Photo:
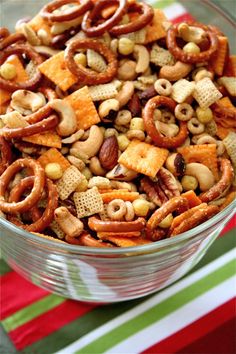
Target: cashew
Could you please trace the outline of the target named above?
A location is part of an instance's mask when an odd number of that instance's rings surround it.
[[[137,61],[136,67],[135,69],[136,73],[143,73],[148,69],[150,60],[150,56],[148,51],[146,47],[142,45],[135,45],[134,48],[134,56]]]
[[[114,99],[109,99],[104,101],[99,105],[98,112],[100,117],[103,118],[107,117],[111,111],[118,111],[119,109],[119,104],[118,100]]]
[[[74,156],[70,155],[68,155],[67,158],[69,162],[77,168],[78,168],[79,171],[82,171],[85,167],[85,163],[80,159]]]
[[[106,177],[109,179],[124,181],[130,181],[137,177],[137,172],[132,170],[127,169],[126,167],[121,164],[117,164],[113,169],[106,174]]]
[[[135,184],[133,183],[123,182],[112,180],[111,183],[111,187],[115,189],[127,189],[129,191],[133,192],[137,192],[137,188]]]
[[[45,98],[42,94],[38,94],[27,90],[17,90],[12,94],[11,107],[19,112],[24,115],[27,115],[33,113],[31,112],[35,112],[46,104],[46,102]]]
[[[192,42],[196,44],[198,44],[202,42],[206,37],[206,33],[202,28],[190,26],[186,23],[181,23],[178,27],[178,32],[181,38],[185,40],[184,41],[188,42]]]
[[[52,26],[51,29],[51,33],[53,36],[58,35],[73,27],[76,27],[81,24],[82,20],[82,17],[80,17],[75,19],[74,19],[70,21],[59,22],[55,22]]]
[[[36,34],[32,28],[26,23],[22,23],[19,27],[18,31],[21,33],[23,33],[29,43],[34,46],[37,46],[41,44],[41,41]]]
[[[76,142],[72,145],[72,148],[76,150],[80,153],[82,153],[86,154],[89,158],[95,156],[99,150],[103,142],[104,137],[99,127],[95,125],[93,125],[90,129],[90,131],[88,139],[84,141],[80,141]]]
[[[121,89],[115,97],[115,98],[119,103],[120,108],[126,105],[129,101],[133,95],[134,93],[134,83],[131,81],[125,81]]]
[[[111,184],[109,179],[101,176],[95,176],[90,179],[88,184],[88,188],[91,188],[96,187],[102,189],[109,189],[111,188]]]
[[[95,156],[91,158],[90,162],[89,167],[92,173],[97,176],[104,176],[106,174],[106,170],[102,167],[100,162],[98,158]]]
[[[192,65],[180,62],[181,61],[177,61],[174,66],[168,65],[163,66],[160,70],[159,75],[160,78],[164,78],[170,81],[177,81],[185,77],[189,74],[193,67]]]
[[[157,120],[156,122],[155,120],[155,125],[157,130],[158,130],[163,134],[168,137],[173,137],[177,135],[179,131],[179,127],[175,124],[166,124]]]
[[[60,51],[44,45],[42,46],[35,46],[34,49],[37,53],[48,56],[50,57],[59,53]]]
[[[198,180],[201,191],[208,191],[214,184],[215,183],[215,179],[213,174],[208,167],[202,164],[198,163],[190,163],[186,165],[186,169],[185,174],[188,175],[195,177]]]
[[[131,60],[125,59],[120,61],[117,76],[119,80],[125,80],[123,81],[131,80],[131,81],[135,79],[137,75],[136,70],[136,62]]]
[[[54,212],[54,216],[56,221],[64,232],[67,235],[71,237],[75,237],[79,236],[82,232],[84,228],[84,226],[82,222],[77,218],[69,212],[69,210],[65,207],[58,207]]]
[[[66,102],[62,100],[58,99],[52,100],[54,101],[49,102],[50,107],[54,109],[59,115],[61,119],[57,127],[57,131],[59,135],[64,137],[68,136],[72,134],[76,131],[77,127],[77,122],[75,113],[71,106]]]
[[[83,135],[84,134],[84,130],[81,129],[79,130],[70,136],[62,140],[62,143],[65,144],[72,144],[79,140],[80,140],[80,139]]]

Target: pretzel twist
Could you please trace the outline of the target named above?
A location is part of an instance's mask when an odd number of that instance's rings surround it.
[[[90,217],[88,223],[89,227],[93,230],[99,232],[123,232],[140,231],[144,229],[145,225],[145,219],[141,217],[138,218],[134,221],[127,222],[123,221],[103,221],[99,219],[96,217]]]
[[[44,6],[40,13],[41,16],[51,22],[60,22],[69,21],[74,19],[84,14],[93,7],[93,2],[90,0],[81,1],[79,0],[55,0]],[[66,13],[57,14],[53,13],[56,10],[62,6],[68,4],[77,4],[80,6],[73,9],[73,7],[70,11],[66,11]]]
[[[26,39],[24,35],[20,33],[18,33],[10,34],[10,33],[7,28],[1,27],[0,30],[0,50],[2,50],[7,47],[11,45],[20,41],[25,41]]]
[[[172,113],[174,112],[176,105],[174,100],[168,97],[162,96],[155,96],[148,101],[145,106],[142,114],[146,130],[148,134],[156,145],[160,147],[167,148],[174,148],[178,147],[183,144],[186,139],[188,135],[188,131],[186,122],[180,120],[180,127],[179,131],[177,135],[173,137],[166,137],[162,135],[156,128],[153,117],[154,117],[154,111],[158,106],[163,105],[169,108]]]
[[[1,158],[0,163],[0,175],[3,173],[10,164],[12,159],[12,153],[11,148],[9,142],[7,142],[1,135],[0,138],[0,154]]]

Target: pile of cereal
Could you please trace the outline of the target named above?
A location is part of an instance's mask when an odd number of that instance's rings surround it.
[[[178,235],[208,220],[232,202],[235,197],[236,145],[236,56],[230,54],[228,39],[218,28],[195,22],[185,22],[173,25],[166,18],[162,11],[132,0],[84,0],[54,0],[47,5],[30,21],[19,20],[12,35],[6,28],[0,28],[0,148],[0,216],[20,227],[39,236],[83,246],[106,247],[123,247],[141,245]]]

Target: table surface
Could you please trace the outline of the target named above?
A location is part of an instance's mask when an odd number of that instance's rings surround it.
[[[206,351],[207,343],[211,338],[210,336],[203,337],[204,333],[202,327],[196,327],[195,329],[198,334],[203,331],[201,339],[205,338],[205,342],[196,336],[194,343],[194,346],[189,344],[188,337],[184,338],[185,342],[183,342],[181,347],[181,336],[177,338],[177,343],[168,342],[168,348],[165,347],[165,343],[162,341],[162,346],[155,346],[144,353],[170,353],[178,352],[182,354],[201,353],[224,354],[228,353],[232,354],[236,352],[236,347],[233,348],[233,343],[229,340],[233,340],[235,333],[231,332],[232,328],[235,328],[235,321],[232,323],[232,316],[228,316],[231,320],[231,327],[229,319],[224,327],[217,326],[212,328],[211,334],[214,338],[214,347],[209,348],[209,351]],[[190,273],[194,274],[199,270],[204,267],[209,263],[226,252],[231,250],[235,245],[235,223],[231,221],[231,225],[228,227],[226,236],[220,238],[213,244],[208,252],[201,261]],[[7,335],[5,330],[0,324],[0,354],[14,354],[19,353]],[[55,342],[53,346],[49,341],[45,341],[45,344],[50,346],[44,351],[38,351],[37,347],[31,346],[31,349],[21,352],[26,354],[35,354],[33,353],[43,354],[47,353],[51,354],[60,349],[60,338],[55,336]],[[236,0],[211,0],[216,4],[222,8],[232,17],[236,18]],[[127,303],[115,305],[111,305],[112,311],[119,313],[123,311],[127,311],[136,305],[137,307],[142,300],[135,300]],[[4,0],[0,0],[0,9],[7,9],[11,1],[17,4],[18,0]],[[0,259],[0,274],[6,273],[10,270],[6,264]],[[227,312],[235,311],[235,307],[233,303],[223,310]],[[210,327],[212,323],[219,320],[218,318],[219,314],[215,313],[211,320]],[[18,17],[17,7],[13,14],[11,15],[13,19]],[[189,0],[187,7],[190,13],[191,11],[191,0]],[[6,23],[3,19],[4,11],[1,11],[1,23]],[[25,0],[24,5],[27,9],[29,3]],[[35,0],[35,7],[37,7],[37,0]],[[235,38],[235,34],[232,33],[232,38]],[[87,354],[87,351],[82,351],[83,354]],[[109,307],[105,311],[109,313]],[[216,331],[219,327],[222,331]],[[68,331],[68,337],[70,336],[70,332]],[[95,354],[95,352],[90,351],[90,353]],[[97,316],[99,316],[99,312],[98,310]],[[63,354],[67,354],[66,350]],[[58,347],[56,342],[59,342]],[[122,351],[123,354],[127,351]]]

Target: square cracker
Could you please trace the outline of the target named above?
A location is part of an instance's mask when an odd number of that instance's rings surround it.
[[[51,148],[41,155],[38,159],[39,163],[44,167],[49,163],[58,163],[61,167],[64,173],[64,171],[65,171],[71,166],[69,162],[57,149],[53,148]]]
[[[146,44],[152,42],[156,41],[159,39],[166,37],[167,30],[170,26],[171,24],[166,17],[163,11],[159,9],[154,9],[154,16],[152,22],[146,27],[147,29],[146,37],[145,42]]]
[[[13,55],[15,56],[10,56],[6,61],[6,63],[9,63],[15,66],[16,72],[16,77],[11,81],[14,82],[18,82],[18,83],[26,81],[29,78],[27,73],[24,68],[20,60],[17,56]],[[11,97],[12,93],[6,90],[2,89],[0,89],[0,104],[1,106],[5,103],[11,99]]]
[[[118,162],[122,164],[127,168],[151,177],[155,177],[157,173],[164,163],[168,155],[168,150],[161,148],[142,142],[138,140],[133,140],[119,158]]]
[[[77,130],[81,129],[86,130],[90,128],[91,126],[100,122],[100,118],[98,114],[95,106],[90,96],[89,90],[87,86],[84,87],[74,92],[70,95],[64,99],[67,103],[69,103],[74,110],[76,115],[77,121]]]
[[[56,132],[52,131],[47,131],[39,134],[35,134],[31,136],[23,138],[22,139],[23,141],[32,143],[38,145],[42,145],[42,146],[58,148],[60,149],[62,147],[61,138]]]
[[[67,67],[66,66],[64,59],[64,51],[62,51],[51,57],[38,66],[38,68],[43,75],[44,75],[50,80],[57,85],[58,85],[61,90],[65,91],[78,81],[77,77],[71,73]]]

